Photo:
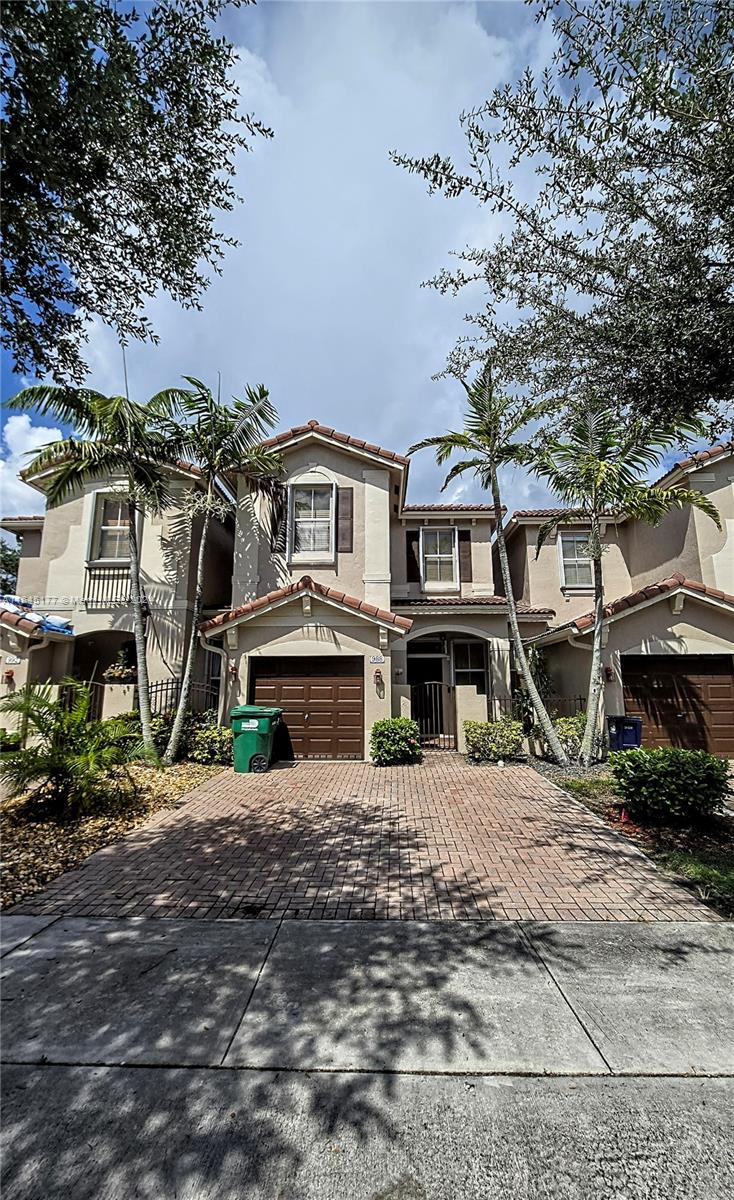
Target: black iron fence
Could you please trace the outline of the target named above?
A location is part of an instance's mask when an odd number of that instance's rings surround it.
[[[177,706],[179,700],[181,688],[181,681],[177,679],[172,679],[154,682],[150,687],[151,712],[156,715],[174,710]],[[201,713],[218,708],[219,690],[217,685],[194,683],[191,689],[188,706],[190,711],[197,713]],[[138,707],[138,696],[136,688],[135,699],[135,706]]]
[[[453,689],[447,685],[439,682],[428,682],[412,685],[410,690],[411,698],[411,716],[418,724],[421,744],[427,748],[440,749],[456,749],[456,713]]]
[[[495,720],[503,716],[511,716],[522,721],[527,717],[533,718],[532,704],[526,693],[517,694],[511,697],[488,697],[488,719]],[[572,717],[586,709],[587,697],[582,695],[568,697],[555,695],[551,695],[544,699],[545,706],[552,719],[563,717]]]
[[[87,720],[102,720],[105,686],[103,682],[89,681],[83,685],[90,689],[91,701]],[[73,685],[67,684],[59,688],[58,702],[67,712],[72,707],[76,690]]]

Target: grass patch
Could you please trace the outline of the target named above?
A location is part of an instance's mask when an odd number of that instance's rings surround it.
[[[610,776],[568,777],[555,779],[559,786],[581,802],[614,829],[637,845],[664,871],[695,892],[699,899],[727,919],[734,919],[734,819],[727,813],[712,818],[699,825],[690,826],[654,824],[644,825],[640,823],[621,819],[621,799]]]
[[[682,876],[694,886],[702,900],[714,907],[723,915],[730,919],[734,918],[734,851],[723,849],[719,851],[661,851],[655,861],[668,872]]]
[[[112,778],[105,799],[83,815],[62,817],[41,800],[30,801],[26,798],[4,799],[0,804],[2,831],[2,881],[0,908],[6,909],[33,895],[62,873],[79,866],[89,855],[117,840],[159,811],[171,807],[187,792],[223,770],[222,765],[204,765],[182,762],[164,770],[137,764],[130,768],[133,791]]]

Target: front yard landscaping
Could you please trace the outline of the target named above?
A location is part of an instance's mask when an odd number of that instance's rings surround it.
[[[623,817],[620,795],[609,772],[597,767],[597,773],[572,776],[543,771],[552,776],[554,782],[599,816],[616,831],[635,843],[664,871],[681,884],[690,888],[699,899],[727,919],[734,919],[734,817],[729,809],[696,826],[686,827],[674,824],[641,824]]]
[[[6,909],[35,893],[59,875],[81,864],[88,856],[115,841],[159,811],[174,806],[182,796],[222,770],[222,765],[182,762],[164,770],[139,764],[128,767],[132,785],[115,787],[89,811],[72,816],[60,814],[42,801],[23,797],[0,800],[0,816],[2,839],[2,880],[0,907]]]

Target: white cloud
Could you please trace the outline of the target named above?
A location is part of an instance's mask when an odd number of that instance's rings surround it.
[[[143,397],[189,373],[214,383],[220,370],[224,395],[240,392],[245,382],[266,382],[285,427],[314,418],[397,450],[461,421],[463,391],[453,381],[430,381],[463,328],[463,315],[477,306],[475,298],[449,299],[419,285],[447,262],[448,251],[493,235],[493,218],[467,197],[454,201],[427,195],[424,183],[392,165],[387,152],[465,155],[458,114],[482,101],[495,86],[517,78],[527,62],[542,66],[550,52],[547,36],[521,4],[390,3],[273,3],[229,12],[225,30],[241,48],[238,74],[243,106],[275,128],[275,141],[260,141],[239,163],[238,189],[246,198],[225,223],[243,245],[227,254],[222,271],[204,297],[204,312],[188,312],[161,296],[148,310],[161,342],[156,346],[133,344],[126,353],[132,392]],[[90,383],[104,391],[118,392],[122,385],[122,355],[108,329],[96,325],[89,344]],[[411,499],[434,500],[443,478],[430,453],[422,452],[411,467]],[[461,499],[477,499],[476,484],[466,478]]]
[[[37,450],[48,443],[59,439],[62,435],[60,429],[32,424],[30,417],[26,414],[8,416],[2,429],[2,458],[0,462],[0,505],[3,516],[33,515],[45,509],[45,498],[19,478],[19,472],[29,464],[29,453]]]

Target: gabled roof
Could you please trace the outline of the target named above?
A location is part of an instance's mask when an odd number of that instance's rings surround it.
[[[406,457],[384,448],[323,425],[315,419],[311,419],[306,424],[293,427],[275,435],[262,443],[268,449],[282,448],[287,444],[314,435],[341,447],[348,447],[401,466],[408,466],[410,460]]]
[[[673,464],[660,479],[656,481],[655,487],[673,481],[680,475],[702,468],[712,461],[734,453],[734,439],[728,441],[697,452],[688,457]]]
[[[378,624],[393,627],[402,634],[410,630],[413,623],[410,619],[382,609],[313,580],[310,576],[304,576],[298,581],[247,602],[228,612],[219,614],[201,625],[199,630],[208,635],[295,599],[300,595],[306,594],[335,605],[358,613],[363,617]]]
[[[711,588],[698,581],[689,579],[681,573],[675,573],[665,579],[645,586],[635,592],[614,600],[604,606],[604,619],[622,614],[627,610],[632,609],[645,602],[681,589],[691,591],[711,599],[730,605],[734,608],[734,597],[717,589]],[[585,630],[594,626],[594,613],[590,612],[576,618],[573,622],[579,630]]]
[[[607,603],[604,608],[604,620],[620,617],[644,604],[654,601],[678,592],[691,593],[696,597],[725,605],[731,608],[734,616],[734,596],[706,585],[699,581],[690,579],[678,572],[664,579],[644,586],[636,591]],[[589,632],[594,627],[594,615],[592,611],[552,628],[533,641],[549,641],[556,633],[573,631],[581,635]]]

